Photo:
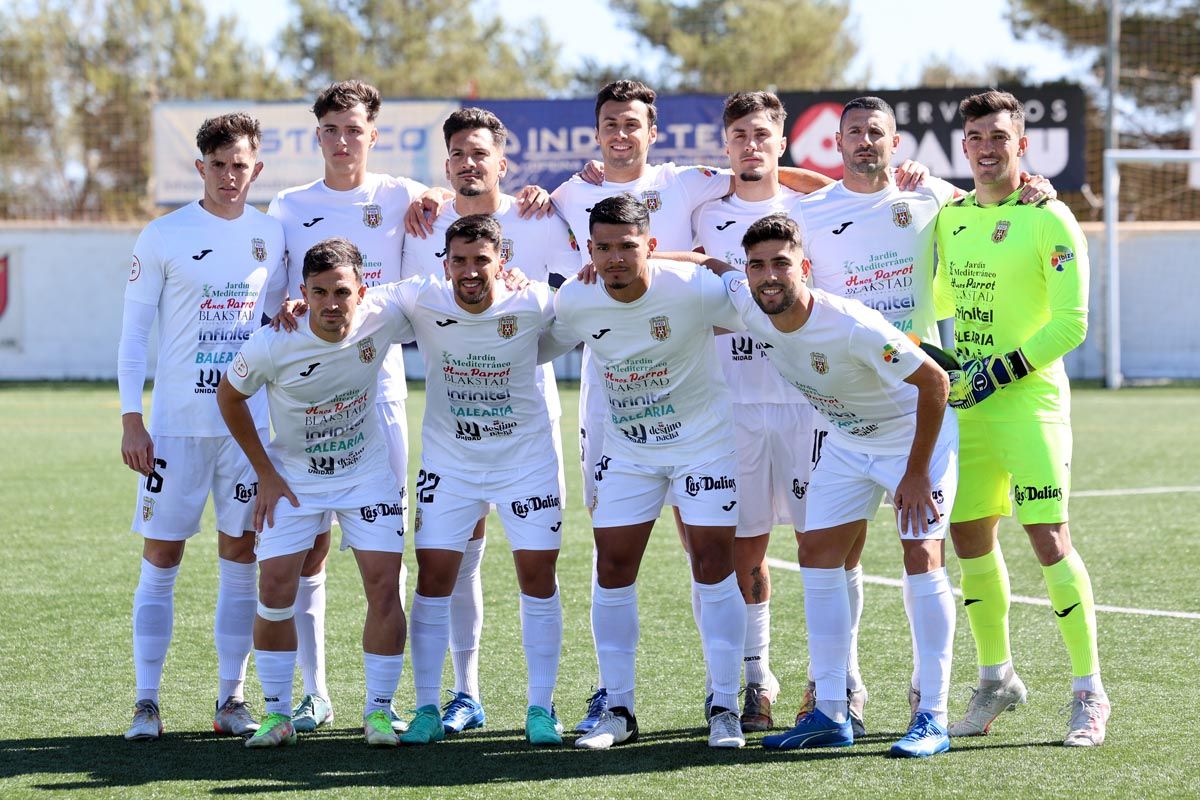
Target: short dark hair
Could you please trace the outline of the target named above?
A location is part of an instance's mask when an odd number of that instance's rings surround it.
[[[754,246],[769,241],[779,241],[784,242],[794,249],[804,251],[800,229],[795,221],[783,213],[776,213],[759,219],[748,227],[741,241],[743,249],[747,251]]]
[[[839,121],[839,129],[844,122],[845,118],[850,111],[857,110],[880,111],[887,115],[892,121],[895,128],[896,117],[893,108],[882,98],[875,96],[863,96],[852,99],[844,105]]]
[[[723,111],[723,125],[727,130],[733,122],[752,113],[762,111],[766,112],[770,120],[782,127],[786,119],[786,111],[778,97],[772,92],[762,91],[734,93],[726,98]]]
[[[994,89],[990,90],[967,97],[959,105],[959,114],[964,124],[991,114],[1003,111],[1008,112],[1019,133],[1024,134],[1024,110],[1020,101],[1011,93]]]
[[[459,218],[450,223],[450,227],[446,228],[446,257],[450,256],[450,240],[455,239],[461,239],[468,244],[482,239],[489,243],[499,251],[502,237],[500,230],[500,223],[490,214],[470,214]]]
[[[466,130],[484,129],[490,132],[497,148],[503,153],[507,139],[507,131],[504,125],[494,113],[484,109],[473,107],[466,107],[451,113],[444,122],[442,128],[446,146],[449,147],[451,137],[456,133]]]
[[[595,106],[596,124],[598,129],[600,122],[600,114],[602,106],[609,101],[623,102],[642,101],[647,107],[648,125],[656,125],[657,113],[655,105],[656,92],[640,81],[622,79],[610,83],[603,87],[597,95]]]
[[[302,278],[305,282],[310,276],[342,267],[352,267],[357,281],[361,284],[363,280],[363,260],[360,250],[346,238],[332,237],[317,243],[306,252],[303,261]]]
[[[312,107],[315,117],[319,120],[331,112],[341,112],[346,111],[361,103],[366,110],[368,121],[374,121],[379,113],[382,102],[380,91],[376,87],[356,79],[333,83],[319,93]]]
[[[631,225],[636,227],[638,234],[648,233],[650,225],[650,215],[647,206],[628,193],[623,193],[598,201],[592,208],[589,218],[589,234],[596,224]]]
[[[261,128],[258,120],[244,112],[236,112],[206,119],[200,127],[196,135],[196,145],[203,156],[234,144],[242,137],[246,137],[252,150],[257,152],[261,143]]]

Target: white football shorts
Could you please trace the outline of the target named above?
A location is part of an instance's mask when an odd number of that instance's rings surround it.
[[[405,493],[389,476],[379,479],[370,479],[352,488],[323,492],[295,492],[300,507],[293,507],[287,498],[280,498],[274,510],[274,525],[257,534],[255,552],[259,561],[306,551],[312,547],[317,534],[327,529],[330,511],[335,513],[342,533],[340,549],[352,548],[357,551],[372,551],[403,553],[405,544]]]
[[[809,479],[813,438],[813,407],[806,403],[734,403],[733,413],[738,471],[739,512],[736,536],[754,537],[769,533],[774,525],[791,524],[795,530],[802,530],[805,517],[805,487]]]
[[[631,463],[601,455],[594,472],[595,500],[593,511],[593,528],[604,528],[638,524],[656,520],[669,495],[686,525],[736,527],[738,516],[737,461],[734,453],[727,453],[702,464],[671,466],[650,466]]]

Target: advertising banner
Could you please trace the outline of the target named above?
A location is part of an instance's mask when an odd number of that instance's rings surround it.
[[[468,103],[494,112],[510,131],[507,153],[509,168],[502,185],[505,191],[512,192],[526,185],[537,184],[551,191],[581,168],[587,160],[601,158],[595,139],[596,120],[594,98],[563,100],[477,100]],[[723,97],[715,95],[680,95],[658,97],[658,140],[650,149],[650,162],[657,163],[672,161],[682,165],[703,164],[722,166],[726,163],[721,122]]]
[[[1060,192],[1078,190],[1085,182],[1085,96],[1080,86],[1062,84],[1037,87],[1014,87],[1009,90],[1024,103],[1029,148],[1022,162],[1027,171],[1046,176]],[[900,144],[893,163],[913,158],[929,167],[932,175],[969,189],[972,185],[970,168],[962,149],[962,126],[957,107],[962,98],[985,89],[953,89],[923,89],[872,92],[892,105],[896,113]],[[850,90],[780,94],[789,116],[786,126],[789,144],[782,163],[812,169],[839,180],[842,174],[842,158],[836,147],[835,135],[844,103],[867,92]]]
[[[200,102],[156,103],[152,116],[154,195],[156,203],[163,205],[181,205],[199,198],[202,192],[201,181],[193,165],[198,155],[195,143],[195,132],[207,117],[242,110],[258,118],[264,133],[260,157],[266,166],[251,188],[250,203],[266,204],[282,189],[314,181],[324,175],[323,161],[315,135],[316,125],[309,102],[260,103],[241,101]],[[440,126],[447,115],[460,106],[457,100],[412,101],[385,100],[377,121],[379,137],[370,157],[370,171],[409,177],[427,184],[444,184],[445,149]]]

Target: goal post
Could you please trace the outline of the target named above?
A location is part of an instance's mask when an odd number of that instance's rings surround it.
[[[1200,150],[1106,149],[1103,156],[1105,246],[1107,265],[1104,288],[1106,329],[1105,334],[1104,383],[1107,388],[1119,389],[1124,381],[1121,360],[1119,229],[1120,220],[1119,211],[1120,168],[1121,164],[1168,164],[1189,163],[1200,164]]]

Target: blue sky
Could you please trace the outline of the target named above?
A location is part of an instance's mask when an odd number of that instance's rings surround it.
[[[849,75],[867,75],[866,87],[877,89],[899,88],[914,85],[924,64],[934,55],[981,67],[992,62],[1011,63],[1028,66],[1036,80],[1049,80],[1073,75],[1071,62],[1051,45],[1015,41],[1004,16],[1008,0],[920,0],[906,4],[889,0],[849,0],[860,46],[860,54],[849,66]],[[579,0],[569,3],[558,0],[487,0],[478,5],[482,10],[500,14],[515,23],[542,16],[554,38],[563,44],[563,57],[572,65],[589,56],[602,62],[626,60],[609,54],[626,54],[636,45],[637,37],[622,28],[604,0]],[[211,14],[237,13],[251,38],[270,52],[277,36],[291,14],[289,0],[203,0]]]

